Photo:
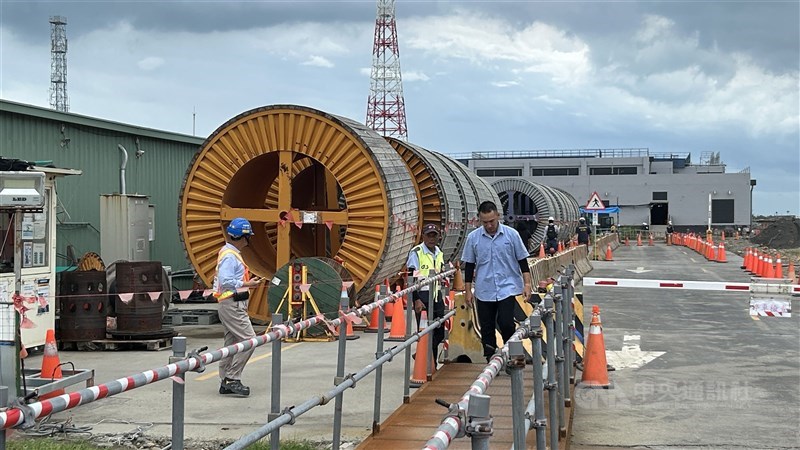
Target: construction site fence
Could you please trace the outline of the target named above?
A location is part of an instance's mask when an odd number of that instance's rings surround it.
[[[183,450],[183,402],[185,373],[190,371],[203,372],[206,366],[225,358],[271,342],[280,363],[280,342],[316,325],[324,325],[331,329],[345,330],[347,322],[371,314],[374,309],[379,308],[382,323],[384,307],[426,286],[443,282],[455,273],[454,268],[410,283],[407,288],[389,294],[385,285],[376,290],[375,302],[341,313],[339,318],[329,320],[321,314],[292,323],[281,323],[274,321],[270,331],[250,339],[211,351],[201,347],[186,354],[186,342],[184,337],[173,338],[173,355],[170,359],[170,364],[45,400],[30,402],[24,398],[13,398],[10,407],[0,413],[0,450],[5,450],[5,433],[10,428],[32,428],[36,419],[67,410],[162,380],[173,379],[173,434],[172,449]],[[417,341],[421,335],[428,333],[437,326],[432,325],[416,333],[410,331],[412,321],[408,319],[405,346],[408,367],[410,359],[410,344]],[[349,309],[350,299],[347,295],[347,289],[343,285],[342,311]],[[340,332],[340,348],[346,340],[345,333]],[[0,395],[7,395],[8,387],[0,387]],[[344,362],[342,352],[339,363],[343,372]],[[411,308],[406,309],[410,319],[413,312]],[[273,381],[278,373],[273,365]],[[445,319],[439,319],[433,324],[441,324]],[[382,344],[382,332],[378,341]],[[452,310],[447,317],[453,315]]]
[[[491,446],[491,439],[494,434],[492,417],[489,413],[491,397],[485,393],[501,369],[511,376],[511,386],[513,433],[513,449],[528,449],[526,441],[529,430],[535,430],[536,450],[548,449],[546,432],[549,426],[549,449],[558,450],[560,433],[566,433],[566,417],[565,408],[571,404],[571,387],[575,382],[573,338],[575,333],[573,317],[574,279],[575,267],[570,264],[559,277],[552,290],[517,329],[508,342],[491,357],[489,362],[457,403],[450,404],[437,400],[441,404],[448,407],[448,412],[438,428],[422,448],[426,450],[445,450],[455,439],[470,437],[472,450],[487,450],[498,446]],[[524,404],[524,371],[529,364],[533,381],[533,390],[528,402]],[[522,339],[531,339],[533,352],[527,365]],[[546,358],[543,364],[543,326],[547,332]],[[544,411],[544,394],[548,395],[549,409]]]

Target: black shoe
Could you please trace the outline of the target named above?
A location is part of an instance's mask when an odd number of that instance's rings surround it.
[[[221,384],[219,389],[219,393],[223,395],[227,395],[231,394],[239,396],[245,397],[249,396],[250,392],[250,388],[242,384],[240,380],[232,380],[226,378]]]
[[[616,370],[615,367],[609,364],[607,364],[607,371],[612,372],[610,371],[614,371]]]

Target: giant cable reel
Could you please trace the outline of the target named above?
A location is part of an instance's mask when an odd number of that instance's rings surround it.
[[[224,228],[232,218],[244,217],[253,224],[255,234],[241,254],[253,273],[269,278],[295,258],[322,257],[341,261],[354,282],[358,298],[367,301],[372,298],[374,285],[395,275],[405,261],[408,251],[415,243],[416,235],[412,228],[401,224],[417,223],[417,200],[406,165],[391,146],[377,133],[354,121],[303,106],[273,105],[247,111],[226,122],[207,138],[195,155],[184,178],[178,212],[181,236],[188,258],[203,281],[210,286],[215,274],[218,251],[224,243]],[[253,319],[267,320],[269,315],[264,287],[251,294],[250,314]]]

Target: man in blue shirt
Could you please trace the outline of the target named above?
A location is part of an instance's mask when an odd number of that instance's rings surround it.
[[[497,207],[492,201],[485,201],[477,208],[482,226],[474,230],[468,235],[461,260],[465,263],[465,301],[468,307],[473,306],[473,294],[472,290],[474,278],[474,296],[477,300],[477,311],[484,354],[488,362],[497,349],[495,333],[497,324],[504,342],[508,341],[515,330],[514,314],[515,308],[515,297],[521,294],[528,300],[532,293],[530,270],[527,260],[528,252],[518,232],[509,226],[500,224]]]

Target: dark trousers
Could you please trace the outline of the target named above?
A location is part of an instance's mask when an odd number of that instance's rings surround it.
[[[496,325],[500,332],[504,342],[508,342],[515,330],[515,325],[514,316],[516,301],[514,295],[499,301],[481,301],[479,298],[476,303],[484,354],[487,360],[493,355],[497,347],[496,338]]]
[[[551,248],[554,253],[558,250],[558,239],[548,239],[546,245],[546,251],[549,255],[551,252]]]
[[[439,346],[444,340],[445,331],[443,326],[439,326],[430,333],[433,351],[434,361],[438,361],[438,352]],[[428,312],[428,315],[429,320],[440,318],[444,316],[444,301],[441,292],[433,306],[434,312],[432,318]],[[419,291],[417,295],[424,305],[423,311],[429,312],[428,311],[429,299],[429,291]],[[417,312],[415,311],[418,328],[421,320],[421,312]]]

